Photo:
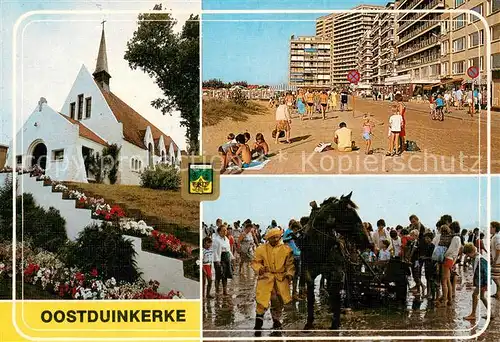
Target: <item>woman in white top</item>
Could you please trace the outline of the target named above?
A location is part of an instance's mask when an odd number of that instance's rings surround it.
[[[222,224],[217,230],[217,234],[214,235],[212,249],[213,247],[213,257],[215,272],[215,285],[216,293],[219,294],[221,280],[222,281],[223,291],[223,295],[227,295],[227,279],[232,279],[232,268],[231,261],[233,258],[230,245],[229,240],[226,235],[227,233],[227,226]]]
[[[285,131],[286,143],[290,143],[291,120],[287,105],[285,103],[285,98],[280,98],[280,104],[276,110],[276,134],[275,141],[277,145],[279,142],[279,136],[281,131]]]

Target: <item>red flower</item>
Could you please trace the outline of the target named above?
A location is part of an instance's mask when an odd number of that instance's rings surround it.
[[[24,273],[26,276],[30,276],[35,273],[37,273],[40,268],[40,266],[39,265],[30,263],[24,271]]]
[[[93,268],[95,269],[92,269],[90,273],[92,275],[90,276],[96,277],[98,276],[98,272],[97,269]]]
[[[75,274],[75,278],[80,282],[83,282],[85,278],[84,274],[80,273],[82,272],[78,272]]]

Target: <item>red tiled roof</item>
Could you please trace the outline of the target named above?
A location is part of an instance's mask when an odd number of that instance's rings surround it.
[[[108,147],[108,143],[101,138],[95,133],[90,129],[79,121],[78,121],[67,116],[61,113],[58,113],[70,122],[79,126],[79,136],[83,137],[100,144]]]
[[[171,143],[172,144],[176,152],[178,148],[174,141],[159,129],[129,106],[114,94],[99,87],[106,101],[111,109],[117,120],[123,124],[123,132],[125,140],[139,147],[147,149],[144,143],[144,136],[147,126],[150,126],[153,137],[155,141],[163,134],[166,150],[168,151]]]

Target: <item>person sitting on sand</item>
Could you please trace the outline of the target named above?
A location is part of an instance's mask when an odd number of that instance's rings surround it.
[[[219,145],[218,152],[222,159],[222,167],[221,172],[224,172],[230,160],[229,156],[233,154],[236,151],[237,145],[235,138],[235,136],[233,133],[229,133],[227,137],[227,142],[220,146]]]
[[[243,168],[245,168],[249,166],[251,162],[251,152],[249,147],[246,143],[246,140],[244,135],[239,133],[236,137],[236,141],[238,145],[238,149],[232,159],[238,167]]]
[[[253,157],[258,159],[259,158],[263,156],[266,156],[269,152],[269,147],[267,143],[264,138],[263,134],[261,133],[257,133],[256,137],[256,141],[254,145],[253,149],[251,153]]]
[[[341,122],[339,125],[339,129],[335,131],[334,141],[337,145],[337,149],[340,151],[344,152],[348,152],[352,151],[353,144],[352,137],[352,130],[347,128],[347,126],[345,122]]]
[[[250,133],[246,132],[243,134],[245,138],[245,143],[247,143],[251,140],[251,136]]]

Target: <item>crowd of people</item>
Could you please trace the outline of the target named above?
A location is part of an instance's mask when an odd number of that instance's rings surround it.
[[[444,116],[446,113],[450,113],[455,109],[462,110],[467,106],[467,112],[471,117],[480,112],[483,101],[481,92],[479,88],[464,90],[460,88],[455,88],[452,90],[447,90],[443,92],[434,93],[429,97],[430,113],[430,119],[435,120],[444,121]]]
[[[479,300],[488,308],[488,301],[485,295],[489,286],[487,274],[491,271],[491,277],[496,285],[496,292],[492,297],[500,301],[500,223],[491,221],[491,261],[486,259],[487,252],[484,241],[484,234],[477,228],[472,230],[462,229],[457,221],[453,221],[451,215],[443,215],[436,224],[434,231],[425,227],[416,215],[410,215],[408,226],[387,227],[383,219],[378,220],[375,230],[369,222],[363,222],[372,246],[360,254],[369,263],[381,264],[395,258],[407,263],[411,272],[407,275],[413,280],[414,286],[409,289],[415,299],[427,298],[429,305],[439,307],[453,306],[459,274],[458,267],[473,272],[473,286],[471,311],[464,319],[474,321],[476,317]],[[230,225],[218,218],[214,226],[203,223],[203,298],[213,298],[211,282],[215,279],[215,296],[228,296],[228,281],[236,275],[250,281],[257,281],[256,296],[256,330],[261,329],[265,311],[270,308],[274,323],[273,328],[281,327],[280,317],[285,304],[293,300],[302,300],[306,299],[305,281],[301,278],[300,250],[295,243],[295,239],[302,230],[302,224],[294,219],[290,220],[286,229],[281,227],[273,220],[266,230],[248,219],[241,224],[239,220]],[[248,274],[251,267],[257,276],[253,278]],[[214,269],[215,277],[211,274]]]

